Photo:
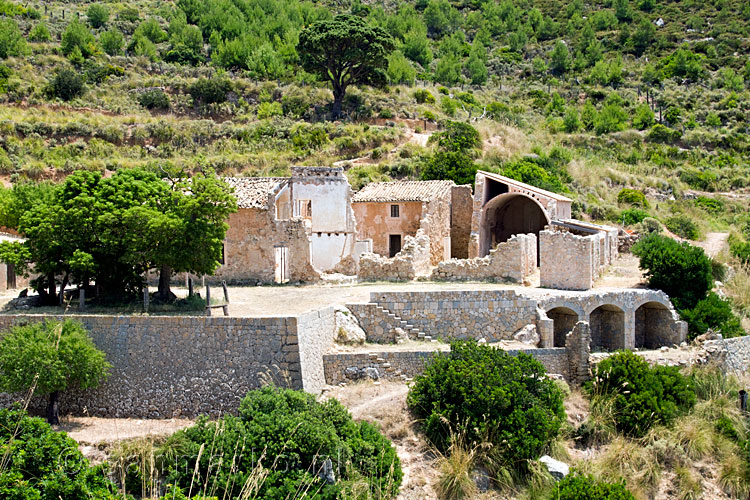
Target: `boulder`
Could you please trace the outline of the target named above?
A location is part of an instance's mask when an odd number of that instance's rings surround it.
[[[535,324],[530,324],[525,326],[519,330],[514,334],[514,340],[527,344],[535,346],[539,346],[538,345],[540,341],[540,337]]]
[[[335,308],[335,318],[336,342],[343,344],[363,344],[366,340],[366,335],[363,329],[361,328],[357,319],[346,307],[339,306]]]
[[[569,474],[569,466],[565,463],[557,460],[547,455],[543,455],[539,460],[541,462],[546,466],[548,471],[552,477],[558,481],[562,479]]]

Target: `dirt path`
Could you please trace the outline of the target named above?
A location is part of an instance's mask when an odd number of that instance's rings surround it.
[[[718,232],[712,232],[707,234],[705,240],[697,242],[697,245],[704,249],[709,257],[714,257],[720,253],[727,245],[727,241],[730,233]]]

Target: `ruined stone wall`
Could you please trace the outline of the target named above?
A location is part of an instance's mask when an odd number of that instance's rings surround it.
[[[430,262],[433,266],[450,257],[451,245],[451,229],[450,224],[451,212],[450,191],[448,191],[446,197],[432,200],[423,204],[423,208],[420,226],[430,240],[430,253],[431,257]]]
[[[536,270],[536,237],[533,233],[526,235],[514,235],[506,242],[501,243],[491,250],[488,256],[469,259],[453,259],[439,263],[432,273],[432,279],[453,281],[466,280],[509,280],[519,283],[525,283]]]
[[[473,197],[471,185],[453,186],[451,192],[451,257],[455,259],[465,259],[469,257],[468,252],[471,230],[471,223],[473,208]]]
[[[289,265],[289,279],[294,282],[305,281],[316,281],[321,275],[312,267],[311,252],[311,244],[309,223],[301,219],[276,220],[274,210],[240,209],[235,213],[230,215],[229,226],[225,240],[224,263],[208,281],[214,282],[225,280],[231,284],[254,284],[260,282],[269,283],[274,281],[275,258],[275,246],[284,246],[288,247]]]
[[[369,353],[349,354],[326,354],[323,359],[325,370],[326,381],[331,385],[350,382],[373,375],[377,373],[377,379],[396,379],[413,378],[422,374],[427,364],[436,356],[448,354],[442,351],[389,351]],[[546,371],[551,374],[559,374],[568,380],[570,372],[566,350],[561,348],[555,349],[545,349],[511,350],[506,352],[512,355],[516,355],[521,352],[532,356],[545,366]]]
[[[723,367],[728,371],[732,371],[742,373],[746,373],[750,372],[750,335],[727,339],[706,341],[703,345],[703,349],[707,352],[709,361]]]
[[[399,292],[375,292],[371,294],[371,301],[383,307],[422,332],[434,338],[472,338],[477,339],[484,338],[489,342],[513,338],[513,334],[523,327],[536,321],[536,300],[519,296],[514,289],[485,291]]]
[[[372,252],[385,257],[389,257],[389,234],[401,234],[403,244],[406,236],[415,236],[419,228],[423,210],[422,202],[395,202],[391,203],[381,202],[357,202],[352,204],[357,223],[357,240],[372,239]],[[399,218],[390,217],[390,205],[399,205]]]
[[[235,411],[247,391],[268,383],[319,393],[324,379],[321,357],[333,340],[333,309],[298,316],[268,318],[75,315],[90,333],[96,346],[103,351],[113,366],[109,378],[100,387],[84,391],[67,391],[61,396],[61,412],[101,417],[168,418],[179,416],[192,417],[202,414],[216,415]],[[0,315],[0,331],[4,331],[12,325],[44,320],[45,316],[33,315]],[[34,397],[31,409],[42,410],[46,403],[44,397]],[[19,399],[24,395],[3,395],[2,402]]]
[[[567,290],[587,290],[593,287],[597,269],[597,253],[598,245],[595,245],[596,239],[592,236],[580,236],[564,231],[545,230],[540,232],[540,285],[544,287]]]
[[[393,258],[388,258],[372,253],[364,254],[360,257],[359,268],[359,278],[363,280],[405,281],[430,275],[431,269],[430,261],[431,257],[430,248],[430,240],[421,228],[415,237],[406,237],[406,241],[401,251]]]

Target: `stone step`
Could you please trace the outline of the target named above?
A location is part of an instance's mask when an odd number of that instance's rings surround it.
[[[371,359],[376,359],[378,358],[378,354],[374,353],[368,353],[368,357]]]
[[[382,362],[381,365],[381,367],[386,369],[391,368],[391,364],[387,362]]]
[[[425,333],[421,332],[419,332],[418,331],[417,336],[420,339],[424,339],[426,337]]]
[[[378,363],[384,363],[385,361],[385,359],[380,357],[377,357],[376,360]]]

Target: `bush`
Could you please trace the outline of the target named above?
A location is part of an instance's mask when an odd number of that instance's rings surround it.
[[[746,242],[739,240],[734,241],[730,241],[730,252],[733,256],[737,258],[744,264],[750,263],[750,242]]]
[[[590,476],[585,476],[573,472],[557,483],[556,488],[552,494],[548,497],[551,500],[635,500],[635,497],[626,488],[623,482],[615,483],[610,483],[597,480]]]
[[[696,397],[688,379],[681,374],[678,367],[656,366],[652,368],[643,358],[630,351],[621,351],[600,362],[594,370],[592,381],[586,385],[586,390],[594,397],[613,398],[615,425],[617,429],[629,436],[638,437],[645,435],[654,424],[670,425],[675,418],[689,410],[695,403]]]
[[[437,140],[439,147],[445,151],[458,152],[466,152],[476,148],[481,148],[482,142],[478,131],[468,123],[446,120],[442,125],[443,130],[434,134],[430,138],[431,141]]]
[[[433,104],[436,102],[435,98],[429,90],[423,89],[419,89],[414,91],[413,95],[418,104]]]
[[[166,110],[170,108],[170,101],[168,95],[161,89],[149,89],[142,93],[138,97],[138,103],[147,109],[151,110],[155,109],[160,110]]]
[[[661,124],[655,124],[647,134],[647,140],[650,142],[670,144],[675,142],[680,139],[681,135],[682,135],[680,131],[672,129]]]
[[[650,234],[635,244],[632,249],[632,253],[640,258],[640,268],[645,271],[651,287],[662,290],[669,295],[678,308],[692,308],[704,298],[713,285],[713,280],[710,260],[701,248],[693,246],[686,242],[679,243],[671,238],[655,234]]]
[[[465,437],[468,444],[490,442],[499,459],[508,467],[523,467],[523,461],[536,459],[558,434],[565,417],[560,390],[546,377],[544,367],[532,357],[523,353],[513,356],[504,351],[470,341],[456,341],[451,343],[451,352],[435,357],[421,376],[416,378],[407,398],[408,407],[423,421],[422,427],[428,439],[439,449],[445,451],[451,446],[451,434]]]
[[[84,79],[82,75],[70,69],[61,69],[56,72],[54,77],[49,83],[47,90],[50,96],[67,101],[82,95],[85,91]]]
[[[697,240],[700,236],[700,231],[696,223],[689,217],[685,215],[676,215],[666,219],[665,224],[669,230],[680,237],[692,240]]]
[[[502,168],[500,173],[505,176],[549,191],[560,193],[567,190],[560,175],[553,170],[547,169],[535,161],[525,159],[505,164]]]
[[[30,41],[37,42],[45,42],[50,41],[51,37],[49,30],[47,26],[44,22],[40,22],[34,26],[34,27],[30,32],[28,37]]]
[[[221,103],[227,101],[227,93],[232,91],[232,84],[230,80],[221,78],[215,78],[209,79],[205,78],[201,78],[189,86],[188,92],[193,98],[195,102],[200,102],[205,104],[216,103]]]
[[[62,497],[66,500],[111,499],[120,498],[114,485],[106,479],[106,470],[101,466],[91,467],[88,461],[78,449],[78,444],[64,433],[55,431],[41,419],[28,416],[25,411],[17,408],[2,408],[0,412],[0,441],[4,456],[9,457],[0,472],[0,492],[3,498],[18,500],[57,499]]]
[[[429,158],[422,170],[421,176],[422,180],[452,180],[457,184],[474,184],[476,173],[478,168],[471,157],[460,151],[452,152],[438,151]]]
[[[277,102],[263,102],[258,105],[257,110],[257,115],[258,119],[264,119],[269,118],[275,116],[283,116],[283,108],[281,103]]]
[[[77,49],[84,59],[93,55],[96,51],[96,41],[94,36],[85,25],[74,19],[66,28],[62,36],[61,45],[61,49],[64,55],[70,57]]]
[[[620,220],[623,225],[628,226],[638,224],[642,222],[649,217],[649,214],[643,210],[636,208],[630,208],[621,212],[620,216]]]
[[[93,29],[97,29],[102,27],[106,24],[109,19],[109,9],[105,5],[99,4],[91,4],[87,10],[86,14],[89,22]]]
[[[164,449],[172,451],[178,458],[169,462],[169,482],[186,489],[191,486],[194,469],[205,479],[207,492],[203,490],[204,485],[193,484],[192,492],[199,494],[211,494],[223,498],[237,498],[246,482],[262,463],[265,480],[259,485],[258,498],[295,498],[300,491],[316,491],[315,498],[328,499],[346,497],[347,488],[364,483],[368,491],[365,497],[388,498],[395,496],[403,476],[394,446],[369,422],[354,422],[346,408],[334,399],[318,403],[314,396],[300,391],[266,387],[248,393],[241,403],[237,417],[227,415],[218,422],[210,422],[202,416],[194,426],[177,432],[164,444]],[[330,484],[320,477],[325,462],[334,468],[335,482]],[[206,453],[199,454],[205,447]]]
[[[643,208],[649,208],[649,204],[644,194],[638,190],[627,188],[623,188],[618,194],[617,199],[618,203],[625,203]]]
[[[100,43],[103,51],[110,56],[115,56],[121,54],[124,43],[124,38],[122,33],[114,27],[100,35]]]
[[[695,205],[711,213],[721,213],[724,209],[724,203],[720,200],[703,196],[699,196],[695,201]]]
[[[679,315],[688,323],[689,331],[689,338],[692,339],[706,332],[709,328],[713,330],[720,331],[725,338],[729,338],[744,335],[739,319],[733,312],[731,304],[728,300],[722,298],[714,292],[710,292],[706,298],[698,302],[694,308],[681,310]]]
[[[0,59],[4,59],[11,56],[20,56],[27,52],[27,45],[16,23],[13,19],[0,19]]]

